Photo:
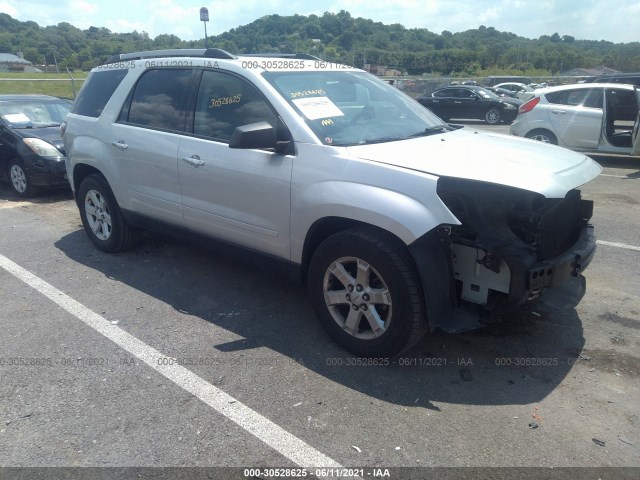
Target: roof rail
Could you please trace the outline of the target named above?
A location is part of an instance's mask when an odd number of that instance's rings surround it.
[[[322,59],[313,55],[305,53],[294,53],[296,54],[288,53],[249,53],[245,54],[237,54],[238,57],[262,57],[281,58],[285,58],[313,60],[322,61]]]
[[[175,57],[202,57],[220,59],[233,59],[237,57],[224,50],[216,48],[211,48],[207,49],[174,49],[158,50],[135,52],[123,54],[115,54],[103,63],[108,64],[124,61],[136,60],[150,58]]]

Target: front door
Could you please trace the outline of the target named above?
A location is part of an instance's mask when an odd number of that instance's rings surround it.
[[[290,190],[293,156],[262,150],[231,149],[228,145],[234,129],[238,126],[265,121],[277,127],[278,119],[269,104],[254,86],[244,79],[234,74],[208,70],[203,72],[197,97],[191,137],[185,135],[180,144],[178,154],[178,169],[182,194],[183,215],[186,226],[196,231],[282,258],[289,259]]]

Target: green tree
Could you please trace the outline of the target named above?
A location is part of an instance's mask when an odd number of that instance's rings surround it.
[[[28,48],[24,49],[23,54],[24,59],[34,64],[40,64],[44,63],[43,60],[44,60],[42,55],[40,54],[36,48]]]

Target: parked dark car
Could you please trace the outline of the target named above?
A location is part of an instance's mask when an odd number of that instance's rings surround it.
[[[635,73],[622,73],[604,74],[596,76],[588,77],[585,79],[583,83],[618,83],[629,84],[637,86],[640,86],[640,71]]]
[[[0,95],[0,176],[6,175],[15,193],[23,198],[33,194],[37,187],[52,186],[68,186],[65,165],[65,155],[60,131],[60,127],[71,107],[71,102],[56,97],[41,95]]]
[[[489,124],[495,124],[500,122],[511,123],[517,115],[518,107],[524,102],[520,99],[505,97],[500,97],[483,87],[467,85],[457,85],[442,88],[435,91],[430,95],[417,97],[416,100],[444,120],[457,119],[480,119]]]

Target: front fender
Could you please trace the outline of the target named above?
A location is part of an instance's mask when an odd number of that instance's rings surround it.
[[[408,245],[442,223],[459,224],[459,222],[440,200],[435,191],[437,178],[430,182],[420,182],[419,187],[420,199],[382,187],[345,181],[326,181],[312,185],[299,194],[293,203],[294,207],[292,227],[291,261],[300,263],[302,259],[305,236],[298,233],[309,232],[315,222],[328,217],[347,219],[378,227],[395,235]],[[413,182],[408,179],[404,186],[409,188]]]

